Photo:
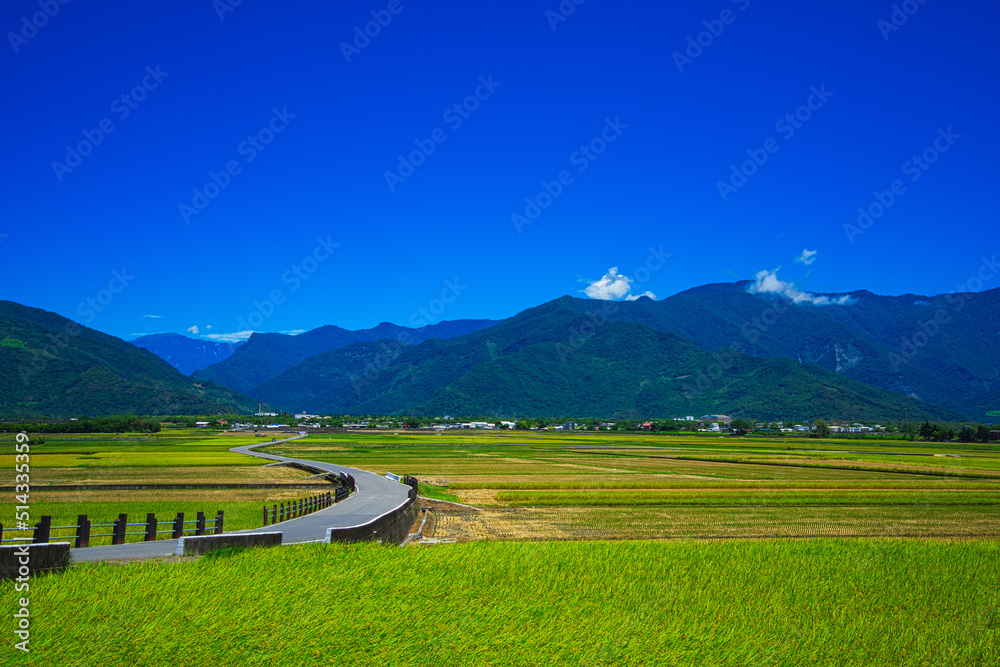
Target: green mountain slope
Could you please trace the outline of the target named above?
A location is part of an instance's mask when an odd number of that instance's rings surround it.
[[[137,414],[208,414],[249,411],[257,403],[224,387],[190,379],[150,352],[125,341],[77,324],[56,314],[7,301],[0,301],[0,413],[6,418],[43,416],[66,417],[85,415],[93,416],[130,412]]]
[[[447,341],[435,340],[400,350],[390,359],[382,348],[382,363],[375,363],[378,346],[355,346],[310,358],[251,393],[271,403],[291,409],[339,413],[489,414],[500,416],[582,414],[606,416],[663,417],[694,413],[725,412],[760,418],[901,419],[906,411],[912,418],[961,419],[957,413],[888,391],[864,385],[818,367],[782,359],[764,359],[739,353],[713,354],[670,332],[658,332],[636,322],[603,322],[592,313],[578,313],[572,299],[560,299],[522,313],[482,332]]]
[[[432,398],[425,407],[430,413],[487,414],[493,412],[531,414],[537,409],[548,415],[589,414],[623,417],[664,417],[691,414],[721,413],[763,419],[796,419],[901,420],[905,410],[919,418],[958,419],[956,413],[841,377],[820,367],[779,358],[763,359],[739,353],[709,354],[673,334],[653,331],[635,323],[609,324],[570,355],[562,354],[555,343],[539,344],[479,366]]]
[[[679,334],[709,351],[730,347],[761,357],[781,357],[817,365],[859,381],[950,408],[978,421],[987,418],[981,406],[1000,404],[1000,288],[973,294],[958,294],[929,297],[910,295],[887,297],[865,292],[852,292],[853,304],[837,306],[794,305],[780,298],[749,294],[746,282],[700,286],[657,302],[648,299],[602,305],[591,300],[563,297],[564,304],[580,313],[598,310],[611,321],[636,321],[657,330]],[[931,321],[941,316],[940,325]]]

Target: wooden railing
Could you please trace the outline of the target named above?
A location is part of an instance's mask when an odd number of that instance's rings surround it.
[[[110,537],[112,545],[125,544],[127,537],[141,535],[144,541],[156,541],[158,535],[169,533],[172,538],[180,538],[186,533],[197,535],[206,535],[210,529],[215,534],[222,534],[224,526],[224,513],[221,509],[211,521],[207,521],[203,512],[198,512],[194,520],[185,520],[183,512],[177,514],[175,518],[167,521],[158,521],[154,513],[147,513],[145,522],[137,523],[128,523],[128,515],[122,512],[112,524],[92,524],[87,515],[79,515],[76,526],[51,526],[51,516],[42,516],[40,521],[33,528],[7,529],[8,533],[32,533],[32,537],[16,537],[4,539],[4,527],[0,523],[0,543],[26,542],[43,543],[50,541],[52,531],[74,530],[74,547],[78,548],[89,547],[91,539]],[[111,528],[112,532],[104,534],[91,534],[91,528]],[[130,527],[143,527],[141,532],[127,532]],[[159,530],[159,526],[170,526],[165,530]]]
[[[267,505],[263,505],[263,526],[273,525],[280,522],[304,516],[328,507],[347,498],[350,493],[350,489],[346,487],[339,487],[335,492],[316,495],[303,499],[275,504],[269,509]]]

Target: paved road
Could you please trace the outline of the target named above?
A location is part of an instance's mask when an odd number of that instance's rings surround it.
[[[355,478],[357,492],[347,499],[330,507],[304,517],[283,522],[277,525],[247,530],[226,532],[251,533],[279,531],[283,533],[283,544],[320,540],[325,537],[326,529],[332,527],[350,527],[366,523],[379,516],[395,509],[407,500],[409,487],[372,473],[329,463],[297,459],[253,451],[254,447],[276,444],[304,438],[305,433],[273,443],[269,442],[235,448],[230,451],[275,461],[302,463],[323,471],[350,474]],[[178,540],[170,539],[151,542],[139,542],[122,545],[70,549],[73,562],[127,559],[139,559],[174,555]]]

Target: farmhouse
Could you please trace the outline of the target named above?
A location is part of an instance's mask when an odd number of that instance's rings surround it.
[[[732,421],[732,417],[727,415],[705,415],[700,417],[700,421],[710,423],[723,423],[729,425]]]

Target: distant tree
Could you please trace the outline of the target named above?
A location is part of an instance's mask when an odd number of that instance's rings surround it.
[[[745,435],[752,428],[752,424],[746,420],[740,419],[736,419],[731,422],[730,426],[733,431],[738,435]]]
[[[984,425],[979,425],[977,429],[976,440],[985,443],[989,442],[990,432],[990,428]]]
[[[928,441],[933,439],[935,433],[936,425],[932,425],[929,420],[925,420],[924,424],[919,427],[919,435],[922,440]]]
[[[958,433],[958,438],[960,442],[965,443],[970,443],[974,441],[976,437],[976,431],[972,427],[968,426],[963,426]]]
[[[816,437],[826,437],[830,435],[830,429],[828,423],[822,419],[818,419],[813,422],[814,430],[813,432]]]
[[[520,420],[515,423],[515,430],[529,430],[530,428],[528,422],[524,420]]]

